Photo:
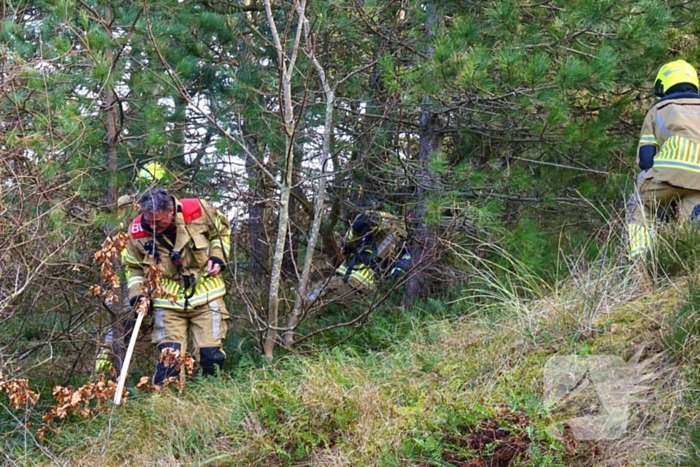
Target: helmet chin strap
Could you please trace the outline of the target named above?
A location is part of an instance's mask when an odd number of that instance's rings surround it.
[[[653,91],[656,97],[661,98],[673,93],[680,92],[697,92],[700,87],[697,70],[685,60],[679,59],[665,64],[660,68],[654,82]]]
[[[657,79],[654,85],[654,95],[659,98],[665,97],[662,80],[658,79]]]

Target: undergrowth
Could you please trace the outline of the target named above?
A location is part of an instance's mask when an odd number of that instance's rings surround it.
[[[672,264],[679,264],[680,279],[659,273],[655,291],[645,292],[633,270],[608,253],[591,262],[582,256],[559,259],[560,279],[554,285],[540,280],[518,261],[490,263],[465,251],[454,251],[476,266],[471,281],[449,300],[432,299],[407,311],[397,302],[388,302],[372,315],[364,330],[350,336],[341,346],[308,355],[285,355],[270,365],[251,357],[239,357],[236,370],[224,372],[217,378],[199,378],[185,384],[184,390],[132,395],[125,406],[88,420],[75,419],[63,426],[61,432],[41,443],[32,434],[40,422],[33,414],[26,420],[10,407],[3,407],[0,421],[5,429],[4,465],[187,465],[468,466],[531,466],[696,465],[700,459],[700,428],[697,424],[700,373],[697,369],[700,287],[688,262],[670,263],[659,253],[655,271],[670,270]],[[627,381],[634,385],[622,433],[605,439],[584,439],[575,430],[579,421],[606,415],[599,393],[591,384],[550,389],[545,376],[552,363],[572,358],[608,356],[622,368],[637,371]],[[241,341],[227,344],[238,349],[251,344]],[[585,373],[577,383],[596,379]]]

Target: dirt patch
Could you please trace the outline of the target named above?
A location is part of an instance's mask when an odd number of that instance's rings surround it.
[[[499,413],[489,418],[483,419],[476,426],[461,425],[457,427],[459,433],[450,433],[445,435],[444,442],[446,448],[441,459],[458,467],[508,467],[518,465],[529,458],[527,452],[532,442],[526,430],[530,424],[530,420],[527,415],[519,411],[514,412],[507,409],[501,409]]]

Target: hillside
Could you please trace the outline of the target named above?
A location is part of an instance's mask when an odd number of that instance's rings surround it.
[[[690,279],[664,281],[651,293],[644,292],[624,268],[590,269],[573,273],[567,284],[534,301],[506,294],[489,306],[472,307],[460,318],[422,321],[413,313],[403,313],[413,329],[385,351],[362,355],[340,349],[308,357],[286,357],[271,366],[244,373],[188,383],[182,393],[135,394],[124,407],[90,421],[66,422],[61,434],[15,458],[7,465],[170,465],[461,466],[601,466],[694,465],[693,431],[684,424],[691,421],[697,409],[692,395],[697,385],[691,342],[679,329],[682,317],[694,314],[693,300],[700,302]],[[636,386],[626,425],[617,438],[597,441],[579,440],[571,426],[566,429],[561,422],[579,417],[594,417],[601,414],[602,384],[580,386],[566,397],[545,395],[544,380],[549,359],[573,355],[618,357],[639,373],[627,382]]]
[[[700,1],[672,0],[314,1],[25,1],[3,2],[0,32],[0,466],[250,465],[255,466],[479,466],[700,465],[697,390],[700,230],[695,223],[674,224],[675,208],[658,210],[659,223],[647,222],[654,240],[648,260],[657,285],[648,291],[627,266],[628,214],[641,226],[640,209],[631,214],[641,161],[672,139],[647,133],[658,95],[696,88],[700,51]],[[190,352],[206,370],[223,369],[217,379],[196,378],[158,393],[132,389],[142,376],[153,374],[157,353],[147,337],[131,363],[127,404],[113,411],[109,384],[96,378],[95,360],[118,368],[126,355],[124,340],[139,294],[176,308],[215,303],[189,329],[207,352]],[[349,282],[353,275],[374,291],[345,307],[317,295],[320,283]],[[164,318],[160,343],[185,346],[187,330],[172,330]],[[679,217],[697,217],[689,196]],[[176,290],[180,304],[162,302]],[[140,228],[153,222],[153,239]],[[137,242],[122,256],[128,237]],[[393,243],[393,255],[379,253]]]

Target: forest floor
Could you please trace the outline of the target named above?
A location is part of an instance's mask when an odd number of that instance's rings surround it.
[[[144,466],[316,465],[321,466],[632,466],[697,465],[697,396],[700,378],[697,366],[696,310],[700,299],[693,279],[664,280],[651,292],[644,291],[627,270],[582,271],[541,297],[521,299],[516,292],[501,290],[500,300],[465,308],[463,316],[429,321],[403,312],[413,329],[384,350],[364,354],[342,347],[309,356],[287,356],[270,365],[233,376],[225,375],[188,382],[181,391],[168,389],[157,393],[132,393],[124,406],[90,420],[71,419],[45,441],[29,441],[7,461],[7,465]]]

